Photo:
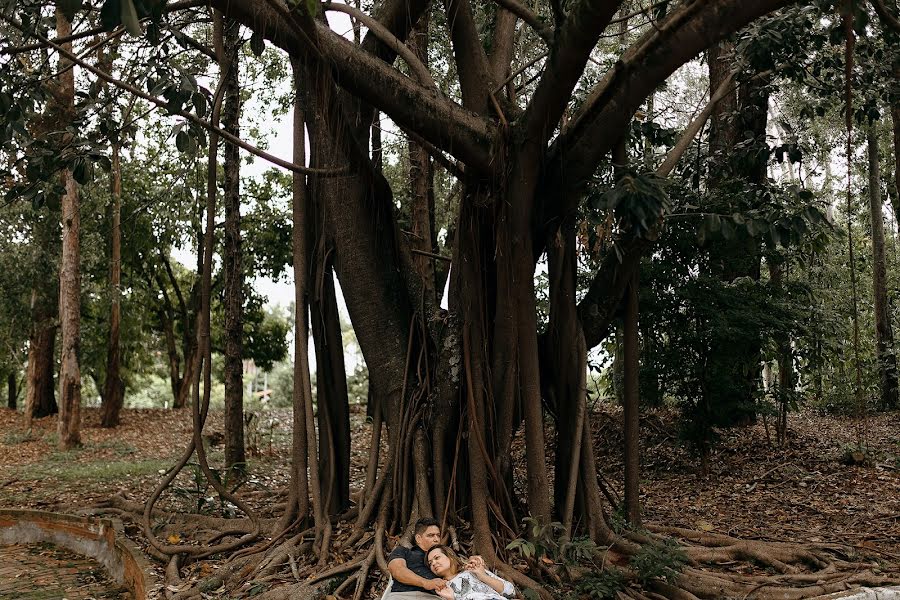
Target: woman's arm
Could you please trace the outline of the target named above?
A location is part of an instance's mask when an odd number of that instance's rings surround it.
[[[481,581],[490,587],[496,592],[505,596],[511,596],[516,592],[511,582],[505,580],[486,570],[484,560],[479,556],[472,556],[467,564],[466,569],[472,573]]]

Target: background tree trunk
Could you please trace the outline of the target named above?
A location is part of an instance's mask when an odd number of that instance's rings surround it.
[[[120,375],[120,362],[121,356],[120,343],[121,297],[121,226],[120,222],[121,210],[121,170],[118,144],[112,144],[111,186],[112,203],[111,230],[110,291],[111,296],[110,315],[110,324],[107,353],[107,362],[105,388],[101,421],[102,427],[116,427],[120,421],[120,412],[124,402],[125,385]]]
[[[880,389],[880,405],[882,409],[895,409],[898,405],[898,375],[887,293],[887,284],[883,214],[880,184],[880,163],[876,122],[870,120],[867,128],[870,212],[872,235],[874,310],[876,341],[876,352]]]
[[[7,407],[11,410],[16,410],[17,406],[17,387],[16,372],[10,372],[7,377],[8,388]]]
[[[641,510],[639,494],[640,470],[640,442],[639,420],[640,414],[638,310],[639,312],[638,277],[636,272],[633,276],[625,297],[624,340],[624,389],[624,493],[626,520],[635,527],[641,526]]]
[[[411,248],[428,253],[435,253],[433,170],[430,156],[422,144],[410,139],[408,144],[410,189],[412,222],[412,231]],[[415,270],[422,280],[423,291],[429,304],[437,302],[436,280],[433,257],[417,253],[413,258]],[[410,37],[409,44],[420,61],[427,66],[429,24],[426,13],[417,25],[416,29]]]
[[[225,462],[228,468],[242,468],[246,460],[244,444],[242,335],[243,279],[241,248],[240,181],[239,147],[225,140],[224,145],[224,194],[223,202],[225,211],[224,261],[225,348],[224,359],[225,411]],[[226,77],[223,110],[223,128],[235,136],[239,136],[240,104],[239,69],[240,25],[232,19],[223,19],[223,37],[224,59],[220,61],[221,76]]]
[[[31,295],[31,329],[29,341],[26,377],[26,390],[25,411],[26,427],[31,427],[31,418],[42,418],[58,412],[55,388],[55,344],[57,332],[59,276],[58,266],[60,247],[60,239],[58,235],[58,214],[48,210],[46,215],[35,214],[32,228],[34,255],[35,275]]]
[[[62,255],[60,269],[60,292],[61,360],[59,380],[60,398],[58,428],[58,445],[61,450],[68,450],[80,443],[81,374],[80,369],[80,294],[81,290],[80,255],[80,210],[78,189],[70,169],[65,169],[59,174],[65,190],[62,200]],[[62,130],[74,119],[75,101],[74,71],[71,62],[64,58],[60,58],[59,97],[62,118],[68,122],[60,123]],[[61,11],[56,10],[57,36],[63,38],[71,34],[71,25]],[[62,46],[71,53],[71,42]]]
[[[341,330],[331,265],[324,256],[317,260],[316,275],[310,279],[318,284],[310,306],[313,336],[316,354],[319,451],[319,480],[323,490],[328,490],[323,508],[328,516],[336,515],[349,507],[350,443],[349,407]],[[318,275],[320,268],[323,273]]]

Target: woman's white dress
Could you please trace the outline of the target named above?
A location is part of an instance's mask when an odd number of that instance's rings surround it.
[[[455,600],[504,600],[504,597],[512,597],[515,593],[515,589],[512,583],[501,578],[489,571],[485,571],[488,575],[502,582],[504,587],[501,595],[488,585],[480,580],[475,574],[469,571],[462,571],[451,579],[448,584],[453,591],[455,596]]]

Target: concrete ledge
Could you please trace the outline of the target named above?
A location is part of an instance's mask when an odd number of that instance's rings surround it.
[[[24,544],[48,542],[98,561],[107,571],[113,580],[129,589],[136,600],[150,600],[149,591],[158,587],[155,576],[133,542],[118,534],[112,520],[19,509],[0,509],[0,545]]]

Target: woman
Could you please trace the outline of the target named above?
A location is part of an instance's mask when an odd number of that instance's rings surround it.
[[[486,570],[484,560],[479,556],[472,556],[466,564],[459,558],[453,550],[444,545],[438,545],[429,550],[426,556],[426,562],[433,573],[448,581],[448,585],[442,590],[437,591],[437,594],[446,600],[506,600],[505,597],[512,597],[515,593],[515,588],[511,583]]]

